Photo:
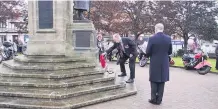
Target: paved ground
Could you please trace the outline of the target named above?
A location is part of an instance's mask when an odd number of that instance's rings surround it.
[[[165,90],[164,99],[163,97],[163,102],[160,106],[156,106],[148,103],[148,100],[150,96],[150,85],[148,79],[148,70],[149,72],[148,66],[143,68],[137,66],[136,64],[136,80],[135,84],[136,84],[138,90],[138,94],[137,95],[128,97],[99,104],[86,107],[80,109],[218,109],[218,75],[212,74],[203,75],[199,75],[196,71],[187,71],[182,69],[176,68],[170,68],[170,81],[166,83]],[[118,72],[119,70],[119,66],[114,65],[116,64],[111,64],[110,67],[114,67]],[[127,70],[128,69],[128,65],[126,65]]]

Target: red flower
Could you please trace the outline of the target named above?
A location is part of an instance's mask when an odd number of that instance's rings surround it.
[[[106,61],[104,57],[105,56],[101,54],[100,57],[100,61],[102,68],[105,68],[106,66]]]

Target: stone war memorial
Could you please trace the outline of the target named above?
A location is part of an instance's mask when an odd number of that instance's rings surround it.
[[[73,20],[73,8],[74,2],[72,1],[53,0],[45,1],[39,1],[33,0],[28,2],[28,24],[30,39],[28,43],[26,55],[18,56],[13,59],[15,60],[5,61],[0,65],[0,73],[1,77],[0,82],[0,108],[17,109],[72,109],[90,105],[124,97],[136,94],[137,92],[134,84],[125,84],[122,79],[116,78],[116,74],[109,74],[99,67],[96,51],[97,52],[95,32],[95,29],[92,22],[87,20]]]

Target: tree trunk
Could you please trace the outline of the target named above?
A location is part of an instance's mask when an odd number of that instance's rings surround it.
[[[135,34],[135,38],[137,41],[138,38],[141,34]]]
[[[187,47],[188,41],[187,43],[188,39],[188,33],[183,33],[184,45],[184,52],[187,53]]]
[[[134,40],[136,43],[139,36],[137,33],[134,33]]]

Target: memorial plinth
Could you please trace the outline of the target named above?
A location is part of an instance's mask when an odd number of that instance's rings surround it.
[[[136,90],[134,84],[127,84],[117,78],[115,74],[109,74],[97,66],[96,52],[95,31],[93,24],[90,22],[78,22],[70,23],[72,17],[67,13],[72,3],[68,1],[48,1],[44,2],[40,1],[28,1],[29,8],[28,11],[29,19],[30,41],[28,44],[27,55],[22,55],[14,58],[14,60],[4,61],[0,66],[0,108],[27,109],[72,109],[107,101],[124,97],[136,94]],[[52,17],[53,23],[49,22],[39,22],[40,16],[44,10],[37,8],[45,8],[44,5],[47,6],[45,10],[54,9],[46,14]],[[45,27],[50,29],[39,29],[39,27]]]

